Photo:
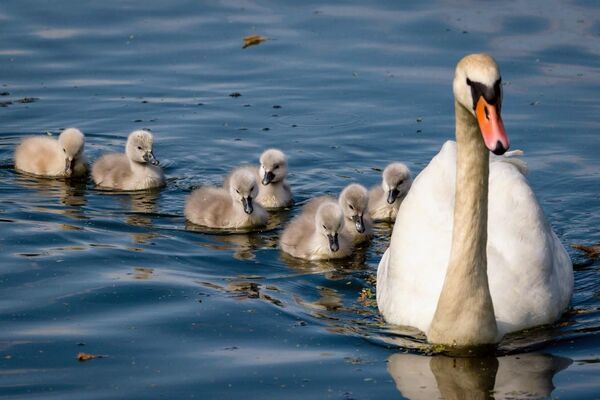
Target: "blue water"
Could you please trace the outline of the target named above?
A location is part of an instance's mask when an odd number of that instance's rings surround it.
[[[0,3],[0,385],[0,397],[8,399],[305,398],[357,399],[462,397],[474,391],[497,398],[598,398],[600,391],[600,312],[599,259],[588,259],[569,245],[600,242],[600,102],[600,3],[593,1],[464,2],[426,1],[414,2],[210,1],[81,2],[65,1],[7,1]],[[556,325],[506,338],[495,356],[462,359],[429,355],[420,336],[384,324],[372,302],[358,300],[362,289],[374,289],[375,270],[391,234],[391,226],[378,225],[375,241],[350,261],[318,264],[292,261],[276,250],[280,228],[248,235],[206,235],[186,226],[182,213],[186,195],[199,185],[220,183],[225,172],[242,162],[255,163],[262,149],[278,146],[289,155],[291,184],[298,204],[323,193],[336,193],[349,182],[377,185],[382,167],[392,160],[404,161],[417,174],[453,133],[452,75],[456,60],[471,51],[489,51],[499,62],[505,84],[503,117],[513,148],[524,149],[530,169],[529,179],[555,231],[568,250],[575,264],[575,291],[571,309]],[[109,194],[95,190],[92,183],[77,185],[22,176],[14,172],[12,155],[17,142],[30,134],[54,133],[67,126],[78,126],[87,136],[86,153],[92,161],[104,152],[121,150],[128,132],[145,127],[155,132],[155,151],[169,179],[162,191],[134,194]],[[242,50],[242,37],[259,33],[270,40]],[[284,223],[299,212],[297,208],[273,216],[272,225]],[[78,352],[107,356],[85,362],[75,360]]]

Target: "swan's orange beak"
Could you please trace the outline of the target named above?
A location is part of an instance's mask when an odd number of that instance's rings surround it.
[[[482,95],[480,96],[476,106],[476,114],[478,122],[486,147],[495,154],[500,155],[504,154],[508,149],[510,144],[497,105],[492,105],[487,102]]]

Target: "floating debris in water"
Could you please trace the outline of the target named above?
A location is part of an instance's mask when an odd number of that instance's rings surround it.
[[[24,98],[17,100],[16,101],[16,102],[24,104],[32,103],[38,101],[39,99],[40,98],[30,97],[24,97]]]
[[[231,97],[232,97],[236,98],[241,96],[241,93],[237,92],[233,92],[228,95]]]
[[[585,253],[587,257],[594,259],[599,258],[600,258],[600,243],[597,244],[592,246],[587,246],[576,244],[572,245],[573,248],[581,251]]]
[[[258,35],[251,35],[244,37],[243,42],[244,40],[244,44],[242,48],[246,48],[252,46],[257,45],[264,41],[268,40],[268,38],[264,36]]]
[[[76,357],[78,361],[82,362],[91,360],[99,358],[105,358],[108,356],[102,355],[98,355],[80,352],[81,353],[78,353]]]
[[[6,96],[10,95],[10,93],[5,91],[6,92],[0,92],[0,96]]]

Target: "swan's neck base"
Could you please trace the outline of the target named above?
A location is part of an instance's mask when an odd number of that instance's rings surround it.
[[[427,335],[430,342],[461,347],[495,343],[497,339],[497,329],[487,276],[487,226],[488,204],[489,152],[485,146],[475,117],[461,105],[455,102],[457,153],[455,203],[451,253],[445,279],[434,317]]]

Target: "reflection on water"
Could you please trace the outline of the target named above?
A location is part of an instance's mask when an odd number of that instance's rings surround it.
[[[422,333],[410,328],[386,325],[371,298],[359,295],[374,293],[377,264],[389,241],[392,225],[375,224],[373,241],[348,260],[309,262],[288,257],[276,248],[281,229],[311,197],[336,192],[354,180],[366,186],[380,184],[381,174],[371,168],[399,159],[418,173],[453,134],[452,76],[454,63],[468,51],[491,51],[501,64],[505,86],[504,121],[515,146],[524,150],[531,169],[530,183],[564,245],[599,242],[598,153],[597,128],[599,79],[597,1],[532,0],[528,2],[440,1],[402,2],[386,0],[305,3],[286,0],[99,2],[21,0],[0,2],[3,39],[0,43],[0,197],[0,371],[0,392],[12,398],[129,399],[182,397],[201,392],[205,398],[296,398],[372,399],[398,396],[384,363],[387,358],[406,395],[422,392],[406,375],[418,364],[433,398],[468,387],[491,388],[499,393],[552,393],[547,371],[527,379],[537,387],[522,386],[523,365],[503,366],[515,356],[479,361],[486,366],[478,378],[462,378],[473,366],[424,357],[432,352]],[[160,192],[105,193],[88,184],[36,178],[14,173],[14,148],[25,135],[78,125],[86,134],[86,157],[92,162],[107,151],[122,151],[128,132],[145,127],[155,131],[156,151],[170,181]],[[184,200],[194,185],[220,184],[229,169],[241,163],[255,163],[261,150],[279,147],[289,156],[290,180],[297,206],[272,215],[267,228],[259,232],[225,234],[184,224]],[[577,360],[558,380],[561,397],[588,398],[597,394],[597,364],[578,362],[597,358],[600,305],[597,286],[598,259],[588,259],[569,248],[576,264],[573,311],[556,324],[507,337],[498,352],[515,354],[541,348]],[[389,354],[406,349],[423,355],[397,368]],[[75,353],[81,351],[111,356],[82,365],[72,361]],[[253,33],[272,39],[242,50],[242,37]],[[349,366],[345,357],[374,361]],[[228,357],[225,363],[214,349],[225,349]]]
[[[31,175],[23,174],[16,174],[14,182],[23,189],[34,191],[37,197],[45,198],[50,197],[58,200],[57,204],[45,207],[37,206],[33,207],[38,211],[59,214],[75,219],[86,219],[82,209],[87,204],[86,195],[86,180],[74,180],[56,179],[35,177]]]
[[[458,358],[443,356],[428,357],[412,354],[397,353],[388,358],[388,370],[401,394],[411,400],[450,399],[538,399],[550,397],[554,388],[553,379],[556,374],[573,363],[571,359],[540,353],[530,353],[501,357],[474,357]]]

